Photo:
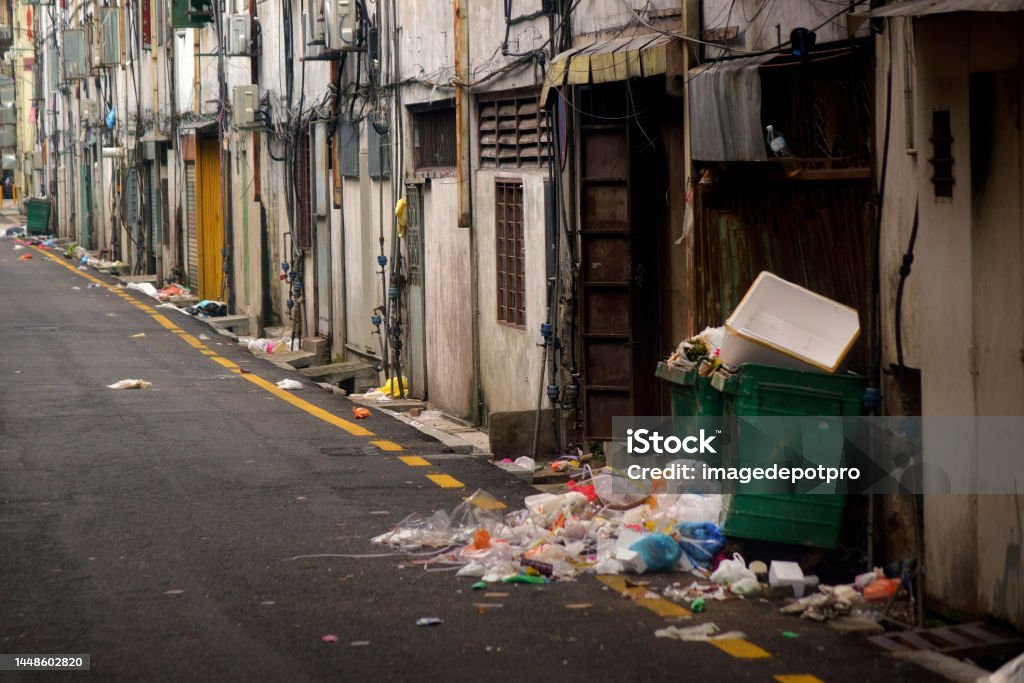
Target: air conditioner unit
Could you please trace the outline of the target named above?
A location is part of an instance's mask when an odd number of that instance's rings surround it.
[[[303,27],[302,28],[303,33],[304,57],[308,59],[320,57],[323,52],[323,41],[318,43],[310,39],[311,32],[310,25],[309,13],[303,13],[302,18]]]
[[[356,0],[324,0],[325,34],[327,49],[336,50],[354,46],[357,22]]]
[[[306,21],[306,45],[317,46],[321,46],[325,45],[325,26],[324,5],[331,0],[311,0],[309,4],[309,8],[304,17]]]
[[[228,56],[249,56],[251,53],[251,21],[248,14],[230,15],[229,22],[228,51]]]
[[[98,113],[98,108],[96,103],[92,100],[85,99],[80,101],[80,117],[83,122],[93,122],[97,119]]]
[[[258,126],[257,113],[260,108],[260,91],[257,85],[242,85],[233,87],[232,96],[232,124],[237,128],[246,128]]]

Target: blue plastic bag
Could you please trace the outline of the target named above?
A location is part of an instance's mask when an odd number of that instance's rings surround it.
[[[638,553],[649,571],[660,571],[672,568],[682,555],[682,548],[673,538],[664,534],[654,533],[645,536],[632,544],[629,549]]]
[[[683,522],[676,527],[681,537],[680,543],[682,550],[694,564],[703,568],[709,568],[715,556],[724,545],[725,538],[719,526],[709,522],[697,523],[689,523]]]

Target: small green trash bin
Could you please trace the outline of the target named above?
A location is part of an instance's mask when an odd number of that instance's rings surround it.
[[[43,235],[49,233],[49,222],[51,206],[50,200],[46,198],[30,198],[25,200],[27,222],[26,229],[29,235]]]
[[[732,374],[717,370],[710,385],[723,394],[723,415],[741,418],[747,416],[856,416],[862,414],[862,401],[866,380],[862,376],[795,370],[769,365],[745,364]],[[762,493],[736,493],[729,502],[725,533],[730,536],[826,548],[835,548],[840,533],[846,495],[812,494],[781,495]],[[752,436],[753,429],[745,433],[741,422],[737,465],[767,465],[766,455],[774,448],[762,430]],[[792,440],[804,446],[808,443],[806,434],[780,434],[773,438]],[[799,426],[780,426],[782,431]]]

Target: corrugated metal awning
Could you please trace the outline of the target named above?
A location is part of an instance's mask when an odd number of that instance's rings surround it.
[[[668,66],[668,46],[676,40],[673,36],[657,33],[650,33],[629,38],[598,40],[584,46],[571,49],[557,55],[549,64],[545,81],[543,99],[551,89],[569,85],[582,85],[612,82],[641,77],[650,77],[666,73]]]
[[[1024,0],[901,0],[870,11],[868,15],[874,18],[905,16],[921,16],[965,12],[1007,12],[1024,11]]]

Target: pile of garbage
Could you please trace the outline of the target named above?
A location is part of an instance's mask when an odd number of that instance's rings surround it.
[[[210,300],[203,300],[192,306],[185,307],[184,310],[191,315],[202,318],[223,317],[228,315],[228,307],[225,302]]]
[[[81,268],[89,266],[99,270],[112,270],[116,269],[127,268],[128,265],[119,260],[115,261],[96,258],[90,255],[86,249],[72,242],[65,248],[64,257],[78,262]]]
[[[285,336],[278,339],[242,337],[238,337],[238,344],[247,349],[250,353],[258,351],[266,354],[283,353],[292,350],[298,350],[299,346],[298,340],[293,340],[290,336]]]
[[[666,361],[667,365],[688,369],[694,368],[702,359],[709,359],[714,363],[719,357],[726,333],[724,326],[715,328],[707,328],[701,333],[681,342],[675,350]]]
[[[458,568],[457,576],[476,577],[486,582],[531,581],[571,580],[584,573],[614,574],[636,572],[709,570],[725,541],[719,525],[722,514],[722,499],[716,495],[684,494],[662,494],[654,496],[623,475],[609,469],[592,472],[588,469],[581,480],[572,482],[564,493],[541,493],[526,497],[524,508],[504,514],[504,505],[480,489],[450,512],[439,510],[428,516],[411,514],[392,530],[373,539],[377,543],[420,555],[414,562],[431,567]]]

